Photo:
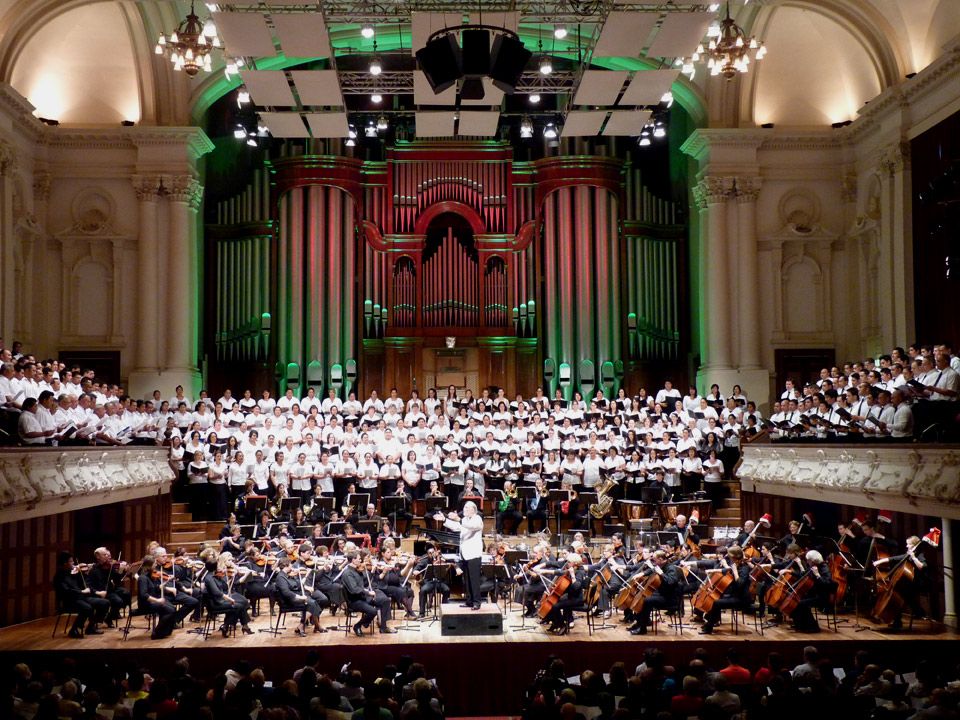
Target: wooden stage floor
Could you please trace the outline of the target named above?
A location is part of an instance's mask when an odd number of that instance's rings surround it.
[[[428,676],[436,678],[447,700],[450,715],[518,715],[523,691],[550,656],[563,660],[570,676],[587,669],[606,671],[613,662],[622,661],[631,669],[642,661],[645,649],[655,646],[664,652],[667,662],[681,667],[691,658],[694,648],[704,648],[715,666],[722,667],[724,654],[734,644],[750,667],[760,666],[769,651],[780,651],[790,666],[800,663],[803,646],[814,644],[837,664],[846,663],[857,651],[867,649],[876,661],[911,671],[920,657],[941,658],[955,662],[958,633],[932,621],[917,622],[912,630],[894,634],[882,632],[878,626],[858,632],[849,623],[817,634],[798,634],[786,627],[766,628],[762,637],[754,629],[751,617],[735,636],[728,621],[711,636],[698,635],[699,625],[690,625],[680,634],[662,624],[657,635],[630,636],[615,617],[606,621],[615,627],[596,630],[591,637],[581,614],[569,636],[553,636],[528,619],[523,630],[519,609],[510,611],[503,617],[503,635],[464,637],[442,636],[440,622],[412,622],[420,631],[401,630],[396,635],[366,634],[362,639],[341,631],[297,637],[293,631],[296,621],[292,615],[285,620],[286,630],[277,636],[257,631],[267,627],[270,615],[265,611],[250,624],[255,634],[226,638],[216,633],[206,640],[188,630],[198,627],[189,621],[166,640],[152,641],[142,618],[136,618],[127,642],[117,629],[105,629],[105,634],[74,640],[59,632],[52,638],[54,617],[0,629],[0,665],[21,661],[54,666],[66,658],[82,663],[129,664],[164,672],[179,658],[188,656],[197,675],[220,673],[241,658],[264,667],[269,679],[282,680],[303,664],[307,650],[319,650],[323,667],[334,674],[347,660],[368,677],[407,654],[427,668]],[[323,614],[322,626],[331,627],[342,621],[342,615]],[[456,605],[444,605],[452,612]]]

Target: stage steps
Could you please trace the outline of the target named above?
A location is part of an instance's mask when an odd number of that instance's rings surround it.
[[[181,545],[194,552],[202,543],[216,540],[223,525],[222,522],[193,521],[187,503],[173,502],[171,510],[171,533],[169,545],[171,550]]]

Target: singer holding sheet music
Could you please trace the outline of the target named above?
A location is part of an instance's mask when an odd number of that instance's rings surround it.
[[[466,580],[465,587],[465,602],[462,607],[470,607],[474,610],[479,610],[481,606],[481,557],[483,550],[483,521],[474,502],[469,501],[464,504],[462,518],[455,512],[451,512],[445,520],[441,514],[436,514],[435,519],[442,521],[448,529],[460,532],[460,547],[461,565]]]

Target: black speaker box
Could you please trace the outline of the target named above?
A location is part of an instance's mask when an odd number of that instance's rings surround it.
[[[469,608],[443,606],[441,621],[441,636],[472,636],[501,635],[503,631],[503,617],[497,606],[489,603],[484,603],[480,610],[474,611]]]
[[[495,86],[507,94],[513,94],[517,83],[532,55],[519,40],[499,33],[495,38],[491,52],[490,75]]]
[[[450,87],[458,81],[462,74],[462,55],[453,32],[435,39],[416,52],[416,57],[420,66],[435,93],[439,94]]]
[[[461,33],[462,55],[462,71],[465,76],[485,76],[489,73],[491,54],[489,31],[485,30],[474,29],[472,30],[465,30]]]

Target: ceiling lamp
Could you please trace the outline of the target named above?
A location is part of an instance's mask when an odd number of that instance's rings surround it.
[[[553,33],[555,38],[561,40],[567,37],[568,31],[566,27],[562,25],[556,25]]]
[[[730,8],[728,0],[725,18],[721,21],[718,34],[711,38],[706,49],[701,45],[693,55],[692,61],[696,62],[702,57],[706,57],[708,69],[713,76],[722,75],[729,80],[737,75],[748,71],[751,58],[761,60],[766,53],[766,48],[753,37],[747,37],[742,28],[735,23],[730,14]]]
[[[191,3],[191,9],[185,20],[168,36],[162,33],[155,48],[156,55],[166,55],[172,64],[175,71],[182,71],[192,78],[202,70],[209,73],[212,68],[211,50],[221,47],[215,27],[210,19],[204,24],[195,13],[193,1]]]
[[[382,131],[386,130],[388,127],[388,121],[385,115],[382,114],[377,118],[376,125],[377,130]]]
[[[534,93],[529,96],[529,102],[534,105],[539,104],[541,100],[541,96],[537,93]]]
[[[382,73],[382,62],[379,56],[377,55],[372,58],[372,59],[369,65],[369,71],[371,75],[377,76]]]
[[[373,93],[371,96],[371,101],[376,104],[378,104],[382,102],[382,95],[379,93]]]
[[[362,26],[361,31],[361,36],[366,39],[370,39],[374,37],[375,33],[375,30],[372,24],[367,23]]]
[[[553,68],[551,60],[548,56],[542,56],[539,61],[539,73],[545,76],[549,75],[553,72]]]
[[[558,133],[556,126],[553,122],[548,122],[544,128],[543,133],[543,137],[547,139],[557,139]]]
[[[534,131],[534,126],[530,117],[525,115],[522,119],[520,125],[520,136],[525,139],[533,137]]]

